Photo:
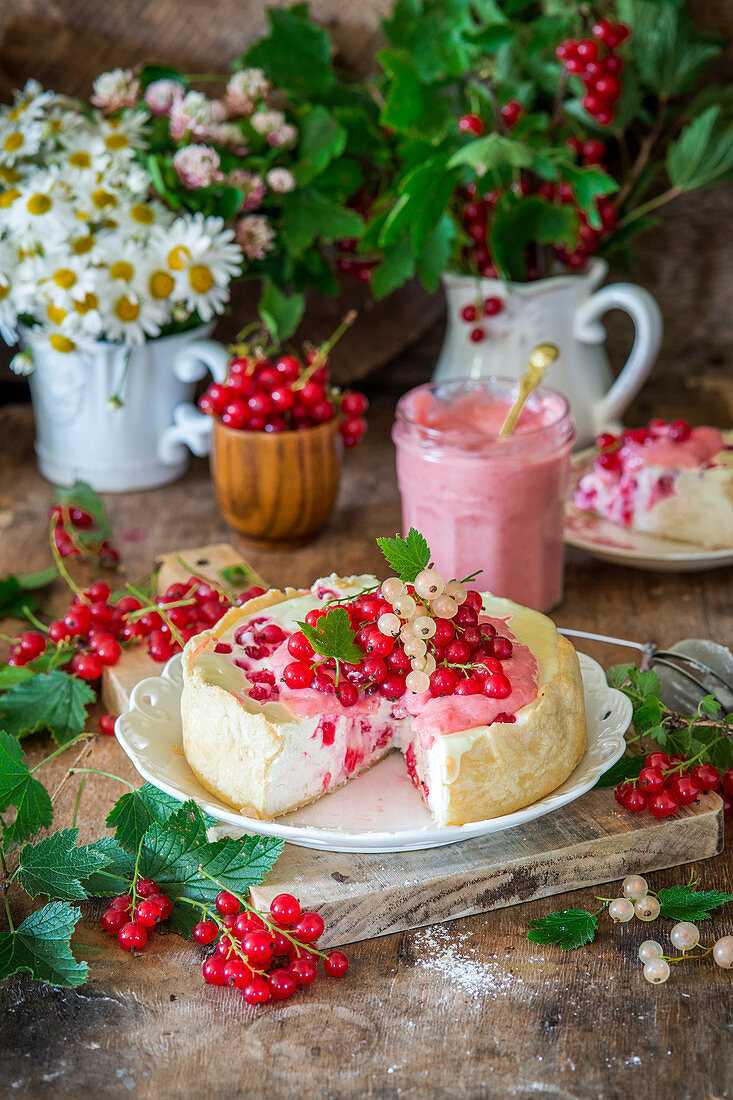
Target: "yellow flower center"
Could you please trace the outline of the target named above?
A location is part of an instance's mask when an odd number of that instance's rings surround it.
[[[89,168],[91,165],[91,158],[89,152],[80,151],[72,153],[69,157],[69,164],[75,167],[84,168]]]
[[[13,131],[5,139],[3,143],[3,148],[6,153],[12,153],[19,149],[24,143],[24,135],[19,131]]]
[[[70,289],[77,281],[75,273],[71,269],[61,268],[56,271],[53,276],[53,280],[61,289]]]
[[[53,324],[60,325],[67,316],[67,311],[63,310],[63,309],[52,304],[47,307],[47,315],[49,319]]]
[[[74,301],[74,308],[76,312],[82,315],[97,309],[99,304],[98,298],[93,292],[87,292],[83,300],[79,301]]]
[[[111,193],[103,188],[99,188],[92,193],[92,201],[97,208],[102,209],[107,206],[117,207],[117,198]]]
[[[20,178],[20,173],[13,168],[5,166],[0,166],[0,179],[7,183],[12,184],[18,182]]]
[[[37,216],[41,216],[47,213],[52,208],[52,201],[49,195],[42,193],[35,193],[28,199],[27,206],[28,212],[32,215]]]
[[[132,205],[130,212],[132,219],[140,224],[147,225],[153,224],[155,220],[155,215],[154,211],[149,205],[142,203]]]
[[[196,264],[191,266],[188,274],[191,287],[197,294],[205,294],[210,290],[214,284],[214,278],[209,268],[201,264]]]
[[[139,304],[132,302],[128,297],[124,296],[117,300],[115,307],[115,313],[120,320],[127,323],[134,322],[138,317],[140,313],[140,308]]]
[[[68,353],[74,350],[76,346],[74,341],[64,335],[57,333],[52,333],[49,338],[49,342],[52,348],[57,351],[63,353]]]
[[[126,261],[118,261],[110,267],[110,274],[112,278],[122,280],[129,283],[132,279],[134,275],[134,268],[132,264]]]
[[[20,118],[22,114],[27,108],[27,104],[20,104],[15,107],[9,111],[8,116],[9,121],[16,121]]]
[[[116,133],[108,136],[105,140],[105,144],[108,149],[115,151],[126,147],[129,145],[129,141],[127,137],[124,133]]]
[[[4,299],[8,295],[10,291],[10,284],[5,285],[0,282],[0,301]]]
[[[0,208],[4,209],[9,207],[20,195],[20,191],[15,188],[10,188],[2,193],[0,196]]]
[[[59,118],[53,118],[48,121],[48,125],[53,133],[59,133],[62,129],[62,120]]]
[[[191,259],[191,254],[188,248],[182,244],[173,248],[169,253],[167,258],[169,267],[173,270],[181,271],[185,268],[187,261]]]
[[[151,296],[156,299],[167,299],[173,291],[175,284],[173,277],[167,272],[159,270],[150,275],[149,286]]]
[[[78,255],[83,255],[90,251],[95,242],[95,238],[91,234],[75,239],[72,244],[72,251]]]

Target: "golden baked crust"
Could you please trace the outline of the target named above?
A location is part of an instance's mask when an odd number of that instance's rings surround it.
[[[460,770],[454,781],[447,783],[448,801],[440,820],[443,825],[459,825],[505,815],[530,805],[553,791],[568,778],[584,755],[586,746],[586,724],[583,689],[578,658],[573,646],[564,636],[558,636],[558,670],[555,676],[539,690],[536,702],[529,708],[526,716],[520,713],[515,723],[495,723],[483,729],[468,749],[460,755]]]
[[[586,729],[583,689],[577,652],[569,641],[557,634],[557,669],[540,689],[536,701],[519,711],[515,723],[500,723],[439,738],[433,751],[443,755],[442,768],[431,767],[425,754],[418,749],[418,768],[433,787],[432,810],[440,825],[459,825],[504,815],[529,805],[550,793],[568,778],[585,753]],[[313,801],[322,791],[273,812],[281,792],[274,791],[273,764],[288,745],[281,725],[296,721],[280,703],[256,704],[213,681],[201,653],[242,619],[281,602],[306,594],[308,590],[272,590],[227,613],[216,627],[190,640],[183,652],[183,693],[181,705],[184,753],[193,772],[204,787],[222,801],[250,817],[269,819]],[[368,766],[391,750],[389,743]]]

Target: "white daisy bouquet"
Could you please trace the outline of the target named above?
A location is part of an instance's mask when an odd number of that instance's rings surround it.
[[[147,148],[149,115],[137,108],[138,83],[129,73],[104,74],[96,83],[92,106],[42,89],[32,80],[0,114],[0,333],[9,344],[18,340],[19,326],[31,331],[25,340],[33,347],[47,345],[62,354],[82,349],[101,339],[133,346],[164,333],[210,320],[226,308],[231,279],[241,272],[243,253],[221,217],[172,209],[155,194],[141,158]]]

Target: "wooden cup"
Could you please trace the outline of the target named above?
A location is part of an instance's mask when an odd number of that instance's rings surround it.
[[[211,459],[212,474],[217,498],[226,521],[240,533],[245,540],[259,546],[274,548],[300,545],[312,539],[326,523],[334,507],[340,481],[341,455],[337,417],[329,422],[299,431],[268,432],[230,429],[215,418]]]

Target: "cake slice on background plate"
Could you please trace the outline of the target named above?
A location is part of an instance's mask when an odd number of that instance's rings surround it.
[[[550,793],[570,775],[585,753],[586,735],[583,690],[577,653],[547,617],[520,605],[449,582],[429,567],[430,551],[415,531],[422,544],[414,566],[381,583],[372,575],[321,578],[308,590],[273,590],[229,611],[217,625],[188,641],[183,654],[182,742],[188,762],[201,783],[219,798],[249,816],[270,820],[333,791],[397,748],[404,754],[407,771],[438,825],[459,825],[517,811]],[[379,540],[391,544],[409,544],[408,540]]]
[[[581,477],[574,495],[574,505],[580,511],[591,511],[625,528],[697,545],[710,550],[733,547],[733,432],[725,432],[713,427],[692,428],[683,420],[671,421],[652,420],[647,428],[626,429],[618,436],[606,432],[596,439],[598,453],[589,472]]]

